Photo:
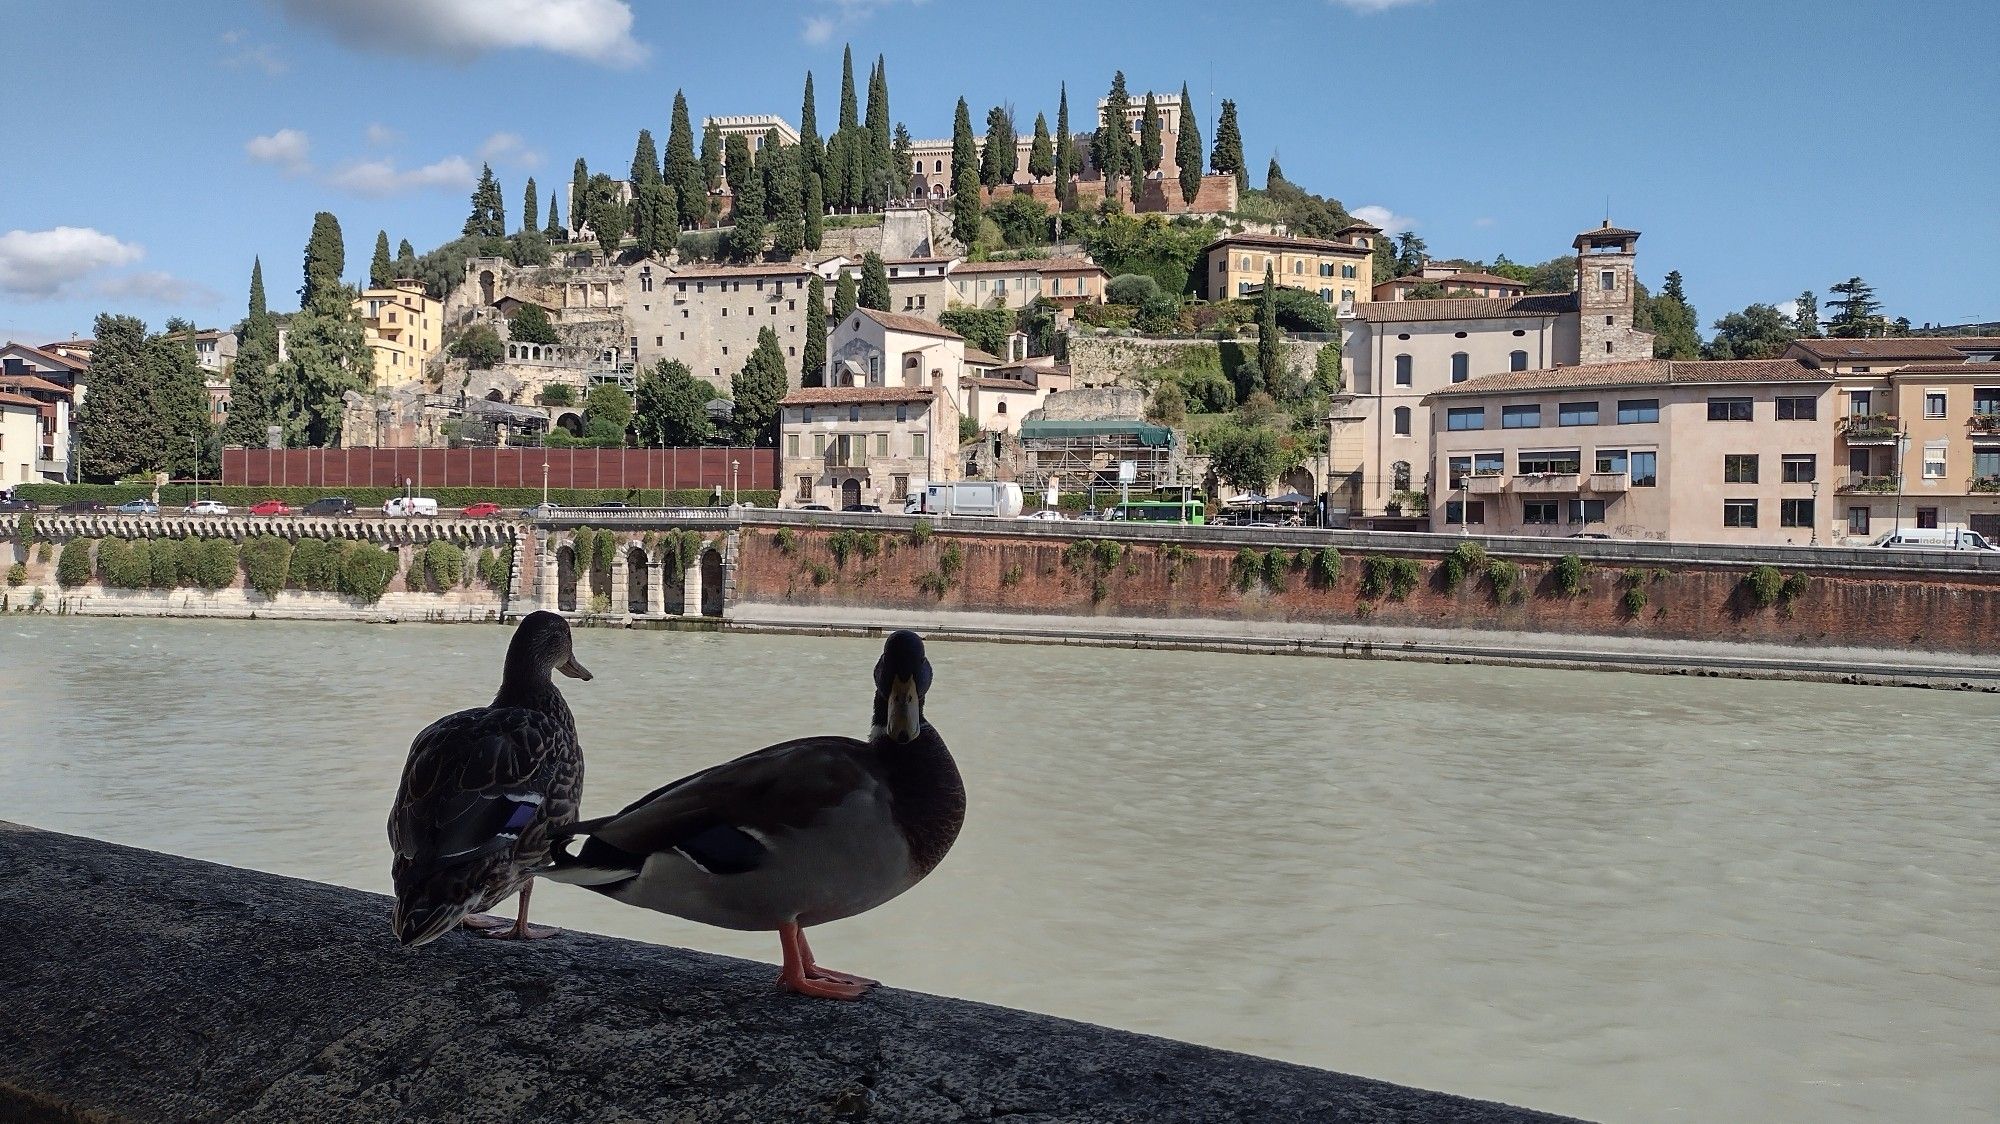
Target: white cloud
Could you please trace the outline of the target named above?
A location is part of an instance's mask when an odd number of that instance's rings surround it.
[[[518,134],[507,132],[496,132],[483,142],[479,152],[481,159],[490,163],[506,163],[516,167],[534,167],[540,163],[542,154],[530,148]]]
[[[1482,216],[1473,220],[1473,225],[1477,228],[1490,228],[1496,224],[1496,220],[1491,217],[1486,217]]]
[[[142,248],[91,228],[61,226],[41,231],[12,230],[0,235],[0,291],[28,298],[53,298],[67,285],[96,271],[128,265],[144,257]]]
[[[279,166],[286,174],[297,175],[309,170],[309,139],[303,131],[290,128],[282,128],[271,134],[253,137],[243,145],[246,153],[253,161]]]
[[[1775,306],[1780,313],[1788,319],[1793,319],[1797,316],[1798,302],[1796,298],[1781,302]]]
[[[223,33],[219,40],[225,47],[234,48],[221,56],[223,64],[232,68],[254,67],[272,78],[288,72],[289,65],[270,44],[256,42],[243,30],[231,30]]]
[[[221,303],[223,297],[217,291],[203,284],[174,276],[164,271],[148,271],[107,279],[95,286],[97,293],[106,297],[154,302],[160,304],[182,306],[215,307]]]
[[[364,139],[368,145],[378,147],[387,146],[395,143],[401,139],[401,135],[397,130],[380,123],[371,123],[364,129]]]
[[[1394,213],[1391,209],[1378,205],[1365,205],[1350,212],[1353,217],[1361,221],[1380,227],[1386,233],[1395,234],[1410,230],[1419,225],[1415,219]]]
[[[350,47],[386,53],[442,56],[463,62],[497,50],[540,50],[610,66],[629,66],[645,58],[648,49],[631,37],[633,18],[628,0],[276,0],[280,8],[295,22],[319,26]]]
[[[1428,4],[1432,0],[1331,0],[1333,4],[1366,14],[1370,14],[1394,8],[1409,6],[1416,4]]]
[[[879,10],[905,0],[821,0],[822,13],[804,17],[800,36],[807,44],[822,45],[832,40],[836,33],[850,28],[864,21]],[[921,6],[927,0],[906,0],[914,6]]]
[[[832,18],[824,16],[812,16],[805,19],[801,37],[807,43],[817,45],[826,43],[831,39],[835,28],[835,23]]]
[[[350,163],[331,174],[327,181],[330,186],[359,195],[381,197],[428,189],[460,189],[471,186],[477,176],[470,163],[462,157],[453,155],[418,168],[398,169],[393,161],[387,159]]]

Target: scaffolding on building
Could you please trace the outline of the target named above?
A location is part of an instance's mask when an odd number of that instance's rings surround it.
[[[1019,432],[1026,460],[1023,487],[1041,489],[1052,478],[1059,478],[1061,487],[1073,490],[1095,486],[1119,487],[1121,462],[1132,461],[1136,470],[1130,483],[1135,491],[1182,485],[1174,431],[1169,427],[1131,419],[1024,421]]]

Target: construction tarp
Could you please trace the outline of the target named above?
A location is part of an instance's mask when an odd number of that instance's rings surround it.
[[[1137,444],[1146,447],[1172,447],[1175,443],[1174,431],[1170,427],[1134,420],[1104,419],[1090,420],[1023,421],[1020,428],[1020,438],[1025,441],[1053,439],[1076,440],[1107,437],[1135,439]]]

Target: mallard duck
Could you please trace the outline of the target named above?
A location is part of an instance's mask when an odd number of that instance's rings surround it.
[[[966,803],[961,777],[946,745],[922,713],[933,672],[918,634],[902,630],[888,637],[874,672],[873,722],[868,740],[826,735],[780,743],[700,772],[656,790],[614,816],[578,823],[568,834],[589,836],[573,857],[565,840],[545,877],[586,887],[629,904],[723,928],[778,932],[783,958],[779,986],[810,997],[856,999],[876,982],[816,964],[803,929],[860,914],[902,894],[934,869],[952,846],[963,822]]]
[[[423,946],[461,924],[488,937],[541,940],[557,931],[527,923],[534,869],[548,861],[552,834],[576,821],[585,767],[572,714],[552,680],[552,671],[586,681],[592,676],[574,657],[570,625],[555,613],[539,611],[524,617],[509,645],[499,690],[489,706],[461,711],[438,719],[415,737],[388,822],[395,900],[391,927],[404,946]],[[518,891],[519,912],[512,923],[479,914]]]

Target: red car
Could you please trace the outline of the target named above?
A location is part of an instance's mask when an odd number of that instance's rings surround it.
[[[248,510],[252,515],[263,516],[277,516],[295,514],[294,509],[282,501],[275,499],[269,499],[252,505]]]
[[[462,512],[463,517],[476,518],[482,518],[496,516],[501,510],[501,505],[493,502],[479,502],[464,508]]]

